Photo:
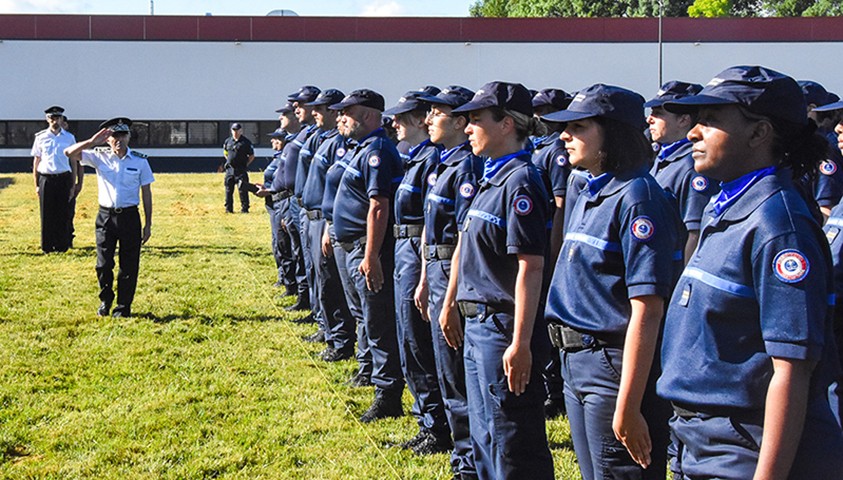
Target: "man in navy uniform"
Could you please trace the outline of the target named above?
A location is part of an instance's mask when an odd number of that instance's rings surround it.
[[[150,184],[155,181],[146,156],[129,148],[131,120],[123,116],[102,122],[98,132],[88,140],[76,143],[64,150],[66,156],[96,170],[98,181],[98,197],[100,206],[96,221],[97,274],[100,288],[100,304],[96,315],[103,316],[108,315],[115,297],[113,285],[114,255],[119,242],[119,265],[116,300],[117,304],[112,313],[112,317],[129,317],[137,283],[141,245],[149,240],[151,235],[152,213],[152,196]],[[142,228],[137,207],[142,198],[145,221]],[[109,145],[108,149],[92,149],[105,142]]]
[[[225,161],[224,167],[225,171],[224,183],[225,187],[225,208],[227,213],[233,213],[233,192],[236,185],[238,187],[242,213],[249,213],[249,184],[247,167],[254,159],[254,151],[251,141],[242,135],[242,125],[236,122],[231,124],[231,136],[224,141],[223,150]]]
[[[347,252],[346,265],[361,300],[368,343],[371,352],[373,367],[371,379],[375,386],[376,395],[371,407],[360,417],[363,423],[387,417],[397,417],[403,414],[401,396],[404,384],[399,357],[393,295],[394,243],[391,207],[397,185],[403,176],[401,162],[397,150],[382,128],[383,97],[373,90],[356,90],[330,108],[341,112],[340,121],[343,134],[358,143],[347,155],[349,159],[337,191],[333,214],[333,224],[338,243]]]
[[[57,106],[52,106],[44,110],[49,127],[36,134],[31,151],[33,158],[33,174],[40,207],[41,219],[41,248],[45,253],[66,251],[70,247],[72,230],[71,202],[81,189],[82,181],[76,182],[78,168],[76,163],[70,161],[64,153],[64,149],[76,143],[75,137],[60,126],[64,108]]]

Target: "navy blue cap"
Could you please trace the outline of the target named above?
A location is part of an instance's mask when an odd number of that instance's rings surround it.
[[[345,97],[344,93],[339,90],[335,89],[327,89],[327,90],[320,92],[316,98],[316,99],[310,102],[306,103],[307,106],[313,106],[326,105],[330,106],[340,102]]]
[[[288,114],[294,112],[295,108],[292,103],[288,101],[284,106],[274,111],[277,113],[284,114]]]
[[[318,95],[321,91],[318,87],[307,85],[302,87],[297,91],[287,96],[287,100],[291,102],[299,102],[306,103],[315,101]]]
[[[55,105],[46,108],[44,112],[44,113],[48,115],[62,115],[66,111],[63,107]]]
[[[644,110],[644,98],[636,92],[620,87],[602,84],[596,84],[577,92],[567,109],[542,116],[543,120],[558,122],[567,122],[599,116],[612,119],[638,128],[643,126],[645,121]]]
[[[652,108],[659,107],[666,102],[698,94],[704,87],[698,84],[679,81],[670,81],[663,84],[657,93],[655,97],[643,104],[645,108]]]
[[[511,83],[496,81],[487,83],[477,91],[471,101],[453,110],[453,113],[469,112],[493,107],[497,107],[518,112],[532,117],[533,112],[530,92],[526,87],[519,83]]]
[[[726,105],[740,105],[757,114],[786,121],[798,125],[805,125],[807,121],[807,105],[801,89],[795,80],[788,76],[762,66],[734,66],[723,71],[708,83],[699,94],[663,103],[664,108],[675,113],[687,113],[703,106]]]
[[[447,87],[436,95],[426,95],[421,97],[421,100],[427,103],[438,105],[445,105],[454,108],[458,107],[467,103],[472,99],[475,93],[472,91],[464,87],[456,85],[452,85]]]
[[[537,92],[533,95],[531,100],[533,108],[536,108],[548,106],[553,108],[558,111],[567,108],[572,99],[571,95],[567,94],[564,90],[552,88],[547,88]]]
[[[814,81],[808,80],[801,80],[797,82],[800,87],[801,88],[807,104],[812,104],[816,106],[822,106],[834,101],[829,96],[829,92],[820,84]]]
[[[833,92],[829,92],[828,97],[828,102],[826,103],[832,103],[840,101],[842,99],[837,94]]]
[[[421,99],[426,96],[425,92],[421,91],[411,91],[405,93],[398,101],[396,105],[382,113],[385,115],[397,115],[419,109],[427,109],[428,105]]]
[[[230,124],[230,129],[233,130],[239,130],[243,127],[242,126],[240,123],[236,122]]]
[[[343,98],[341,102],[330,106],[329,109],[334,110],[342,110],[348,107],[356,105],[360,105],[376,109],[383,112],[385,103],[383,98],[379,93],[366,89],[360,89],[352,92]]]
[[[437,87],[432,85],[427,85],[417,90],[419,91],[426,95],[436,95],[440,93],[441,91],[442,90]]]
[[[113,134],[114,133],[130,132],[130,128],[132,124],[132,122],[129,118],[125,117],[116,117],[102,122],[99,126],[100,129],[107,128],[111,130]]]
[[[287,134],[287,133],[284,129],[280,128],[279,128],[268,134],[267,135],[268,137],[273,138],[286,138]]]
[[[816,108],[812,111],[821,112],[840,110],[843,110],[843,101],[838,101],[824,105]]]

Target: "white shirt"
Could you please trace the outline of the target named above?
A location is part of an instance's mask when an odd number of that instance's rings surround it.
[[[124,158],[120,158],[109,149],[97,149],[93,150],[84,150],[81,155],[81,164],[95,168],[97,172],[99,205],[108,208],[124,208],[132,206],[137,206],[140,202],[139,193],[141,187],[152,183],[154,178],[147,159],[134,153],[129,148]]]
[[[74,135],[62,129],[58,134],[55,134],[49,129],[36,133],[31,152],[32,157],[41,157],[37,170],[41,174],[58,174],[72,171],[68,157],[63,153],[64,149],[71,146],[77,142]]]

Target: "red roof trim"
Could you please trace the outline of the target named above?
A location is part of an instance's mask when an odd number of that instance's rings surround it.
[[[359,17],[247,17],[67,15],[0,15],[0,40],[139,40],[212,41],[378,42],[655,42],[658,38],[658,20],[654,18],[530,18],[501,19],[495,18],[417,18],[407,17],[385,18]],[[814,42],[843,41],[843,17],[816,17],[812,18],[735,18],[713,19],[665,18],[663,24],[663,41],[668,42]]]

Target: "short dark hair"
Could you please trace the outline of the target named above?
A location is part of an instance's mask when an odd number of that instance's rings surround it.
[[[643,167],[651,161],[654,153],[651,144],[644,135],[643,130],[622,122],[598,115],[594,120],[603,128],[604,140],[601,148],[605,155],[600,166],[602,171],[618,173],[630,171]]]

